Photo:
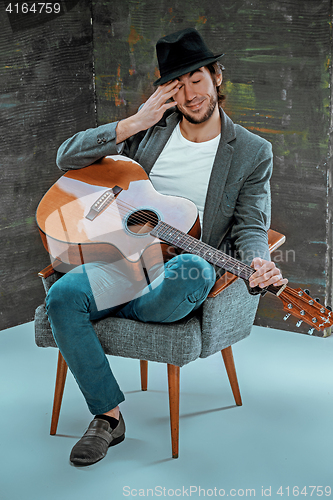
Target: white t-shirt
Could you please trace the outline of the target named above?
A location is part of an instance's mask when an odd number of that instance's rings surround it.
[[[183,137],[178,123],[163,150],[153,167],[149,176],[152,183],[155,189],[162,194],[180,196],[188,199],[195,203],[198,209],[201,226],[203,222],[203,213],[210,175],[216,154],[220,138],[220,135],[209,141],[197,143],[190,141]]]

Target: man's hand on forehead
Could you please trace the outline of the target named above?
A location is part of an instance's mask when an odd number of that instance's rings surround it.
[[[159,86],[158,89],[162,89],[162,92],[166,92],[167,93],[171,92],[173,95],[178,92],[178,90],[182,87],[182,83],[178,80],[180,79],[175,79]]]
[[[160,121],[166,111],[177,104],[176,100],[168,101],[176,95],[182,84],[178,80],[173,80],[164,84],[160,85],[139,110],[136,114],[129,117],[119,122],[116,129],[117,137],[117,144],[125,140],[138,132],[148,129]]]
[[[149,98],[135,116],[140,124],[141,130],[145,130],[156,124],[162,117],[166,110],[176,105],[176,101],[167,102],[176,95],[181,85],[177,79],[159,86]]]

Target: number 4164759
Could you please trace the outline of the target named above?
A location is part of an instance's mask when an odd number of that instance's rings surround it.
[[[308,496],[310,497],[331,496],[331,486],[310,486],[301,488],[297,486],[291,487],[281,487],[277,490],[277,494],[281,496],[299,496],[304,497]]]
[[[45,3],[40,2],[28,3],[9,3],[5,10],[10,14],[17,13],[27,14],[31,13],[32,14],[41,14],[39,13],[53,14],[51,13],[59,14],[61,10],[61,6],[60,3],[53,3],[49,2]]]

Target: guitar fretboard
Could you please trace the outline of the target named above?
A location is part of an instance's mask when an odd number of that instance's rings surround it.
[[[160,221],[150,233],[151,235],[160,239],[168,243],[189,253],[197,255],[203,258],[210,263],[216,266],[220,267],[233,274],[247,281],[255,271],[255,270],[248,265],[243,263],[221,251],[216,249],[205,243],[185,233],[162,221]],[[270,285],[266,289],[273,294],[277,295],[279,291],[285,287],[285,285],[277,287]]]
[[[156,237],[189,253],[197,255],[203,258],[210,263],[226,270],[237,276],[247,280],[255,272],[253,268],[224,253],[197,239],[185,233],[162,221],[160,221],[150,234],[155,237]]]

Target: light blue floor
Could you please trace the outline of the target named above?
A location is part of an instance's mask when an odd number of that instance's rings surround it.
[[[127,427],[127,438],[122,444],[110,449],[106,458],[94,466],[79,469],[70,465],[68,459],[71,448],[84,431],[91,418],[72,376],[68,376],[57,436],[49,436],[49,429],[57,354],[55,349],[41,349],[34,346],[33,323],[0,332],[1,413],[0,417],[0,500],[120,500],[126,498],[177,498],[267,497],[277,499],[295,498],[299,490],[298,498],[333,498],[326,487],[333,487],[333,365],[333,337],[323,339],[292,333],[255,327],[250,337],[234,346],[234,355],[243,401],[243,407],[235,407],[220,353],[181,368],[180,437],[180,456],[178,460],[171,459],[166,367],[156,363],[149,363],[148,393],[140,392],[138,361],[111,357],[112,366],[126,396],[122,409]]]

